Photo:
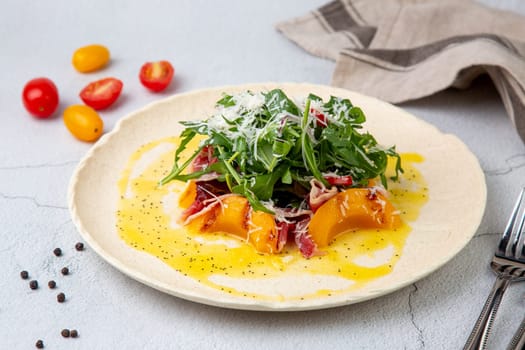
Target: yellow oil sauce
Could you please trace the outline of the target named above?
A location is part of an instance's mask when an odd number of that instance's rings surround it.
[[[234,295],[267,300],[303,299],[325,295],[333,295],[354,289],[391,272],[402,253],[405,241],[411,230],[409,223],[417,219],[419,211],[427,200],[428,190],[421,174],[417,169],[417,164],[425,160],[418,154],[401,154],[404,172],[399,182],[389,182],[390,201],[399,211],[404,225],[394,230],[358,230],[339,235],[329,246],[322,249],[324,254],[306,260],[291,243],[278,255],[265,255],[257,253],[252,246],[237,238],[222,233],[208,234],[189,232],[176,221],[181,211],[178,205],[178,199],[186,185],[176,180],[164,186],[158,186],[158,181],[170,172],[178,138],[167,138],[144,145],[133,154],[119,181],[120,197],[117,214],[117,227],[120,237],[128,244],[136,249],[153,255],[184,275],[205,285]],[[293,276],[321,276],[319,285],[309,283],[301,292],[290,295],[278,290],[278,284],[284,280],[293,281]],[[188,145],[186,153],[182,157],[188,157],[191,149],[195,149],[197,140]],[[337,288],[332,288],[330,283],[322,281],[337,281]],[[388,174],[393,174],[393,166],[389,166]]]

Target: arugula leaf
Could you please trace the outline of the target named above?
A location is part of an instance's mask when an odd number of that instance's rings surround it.
[[[290,170],[290,167],[287,167],[284,173],[281,178],[281,182],[284,184],[292,184],[293,180],[293,178],[292,174]]]
[[[350,110],[349,113],[349,115],[354,124],[361,124],[365,122],[366,120],[366,118],[361,108],[353,106]],[[354,128],[358,126],[356,125],[354,125]]]
[[[307,98],[307,99],[311,101],[322,102],[322,98],[314,94],[310,93]]]
[[[265,94],[265,102],[268,110],[271,116],[274,117],[283,112],[287,112],[292,115],[298,116],[300,115],[300,111],[293,101],[290,100],[281,89],[274,89]]]
[[[250,204],[253,210],[266,212],[273,215],[274,214],[276,214],[261,203],[261,202],[253,192],[247,187],[246,183],[244,183],[239,185],[232,188],[232,193],[236,193],[245,196]]]
[[[175,153],[174,160],[174,164],[172,170],[169,175],[164,178],[160,181],[160,185],[163,185],[175,179],[193,160],[201,151],[202,147],[198,148],[186,161],[182,166],[179,166],[178,163],[180,159],[180,153],[185,150],[188,143],[193,139],[196,134],[195,130],[189,129],[185,129],[181,135],[181,141]]]
[[[360,108],[354,106],[349,99],[343,99],[335,96],[331,96],[328,102],[323,105],[324,111],[334,116],[336,120],[349,122],[354,127],[365,122],[366,118],[364,114]]]
[[[221,105],[225,107],[231,107],[235,105],[235,102],[232,95],[230,95],[224,94],[222,98],[215,104],[220,105]]]
[[[267,171],[272,172],[276,164],[277,159],[274,157],[272,144],[264,140],[259,140],[258,142],[256,154],[255,155],[257,159],[261,161]]]
[[[325,176],[333,174],[352,176],[353,186],[365,186],[370,179],[379,178],[386,188],[387,183],[385,173],[389,157],[396,160],[394,180],[403,172],[400,157],[394,147],[382,148],[371,134],[358,132],[366,120],[365,114],[348,99],[331,96],[326,104],[318,95],[309,94],[305,101],[297,104],[280,89],[275,89],[265,93],[254,93],[249,91],[235,95],[225,94],[217,103],[218,111],[206,120],[182,122],[186,129],[180,135],[181,141],[175,152],[173,170],[159,183],[164,184],[172,180],[198,180],[202,175],[212,172],[216,173],[219,181],[226,182],[231,192],[246,196],[253,209],[273,213],[265,201],[278,201],[279,205],[297,206],[297,200],[310,190],[310,181],[313,177],[328,186]],[[183,173],[206,145],[213,147],[215,161],[200,171]],[[196,135],[203,137],[199,148],[181,165],[181,154]],[[318,110],[311,112],[310,105],[313,100]],[[317,123],[320,113],[327,123]],[[295,195],[289,193],[298,189],[302,192]]]
[[[272,146],[272,152],[275,158],[284,158],[291,150],[294,144],[286,140],[275,140]]]
[[[257,175],[249,180],[248,181],[249,184],[251,179],[254,179],[253,184],[250,184],[249,189],[261,200],[266,201],[271,199],[272,197],[274,187],[277,181],[281,179],[289,168],[286,164],[282,164],[270,173]]]
[[[301,125],[302,131],[301,136],[301,140],[302,156],[307,170],[309,170],[316,179],[320,181],[326,185],[329,183],[325,180],[317,166],[316,158],[313,146],[309,135],[308,134],[309,115],[310,107],[310,101],[311,100],[307,99],[302,121]]]

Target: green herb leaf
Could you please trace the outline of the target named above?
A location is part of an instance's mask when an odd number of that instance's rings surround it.
[[[313,146],[310,137],[308,133],[309,128],[308,123],[309,125],[310,100],[307,98],[301,125],[302,129],[301,138],[301,142],[302,154],[303,160],[306,166],[306,170],[310,171],[315,178],[327,185],[329,184],[324,178],[318,168],[315,154]]]
[[[235,105],[235,102],[232,95],[223,94],[223,98],[222,98],[215,104],[220,105],[221,105],[225,107],[230,107]]]
[[[290,100],[281,89],[275,89],[268,92],[265,96],[265,100],[267,108],[271,116],[274,117],[283,112],[287,112],[292,115],[298,116],[300,115],[300,111],[293,101]]]
[[[175,153],[174,165],[170,174],[160,181],[162,185],[172,180],[197,180],[203,175],[213,172],[217,174],[217,180],[226,182],[231,192],[246,196],[254,210],[271,211],[267,204],[277,200],[280,205],[297,206],[298,201],[310,188],[310,181],[313,177],[329,186],[324,176],[335,174],[352,176],[354,186],[365,186],[370,179],[379,178],[386,188],[387,182],[385,172],[389,158],[396,160],[394,180],[403,172],[400,157],[394,147],[382,148],[371,134],[358,132],[366,120],[365,114],[348,99],[331,96],[326,104],[318,95],[311,94],[299,106],[278,88],[265,93],[244,92],[237,95],[224,95],[217,103],[220,109],[207,120],[183,122],[185,129],[180,136],[181,141]],[[202,170],[187,173],[183,173],[206,145],[212,147],[217,158],[212,164]],[[191,140],[199,134],[204,137],[199,148],[181,165],[181,155]],[[318,111],[310,113],[310,101],[315,101]],[[324,124],[317,123],[318,113],[323,114],[326,120]],[[294,189],[300,189],[301,195],[292,195]]]

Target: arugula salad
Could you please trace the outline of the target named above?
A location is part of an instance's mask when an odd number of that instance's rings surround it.
[[[317,209],[330,198],[347,189],[375,187],[383,190],[388,186],[385,172],[389,157],[395,162],[395,180],[403,171],[400,157],[394,147],[382,147],[370,133],[361,131],[366,120],[365,113],[348,99],[332,96],[326,101],[313,93],[300,100],[294,100],[278,89],[265,92],[247,91],[233,95],[225,94],[216,104],[216,112],[205,120],[180,122],[185,128],[180,136],[180,142],[174,156],[174,164],[170,173],[159,182],[163,185],[175,180],[195,182],[197,190],[193,204],[182,214],[186,218],[194,216],[205,209],[211,198],[235,194],[246,198],[252,210],[266,213],[274,216],[280,240],[285,242],[289,236],[293,236],[296,242],[301,242],[301,236],[308,240],[308,223]],[[181,161],[181,154],[195,137],[201,137],[199,147],[187,158]],[[298,244],[305,256],[313,254],[315,250],[315,242],[311,242],[314,246],[306,249],[303,244]]]

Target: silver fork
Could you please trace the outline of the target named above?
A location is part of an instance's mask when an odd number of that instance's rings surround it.
[[[511,282],[525,280],[525,249],[524,245],[525,235],[523,231],[525,219],[525,188],[522,188],[504,232],[499,242],[494,256],[490,265],[497,277],[492,289],[486,301],[479,317],[464,347],[464,350],[485,349],[488,337],[497,311],[504,293]]]
[[[519,327],[516,331],[507,348],[507,350],[521,350],[525,349],[525,318],[524,318],[521,323]]]

